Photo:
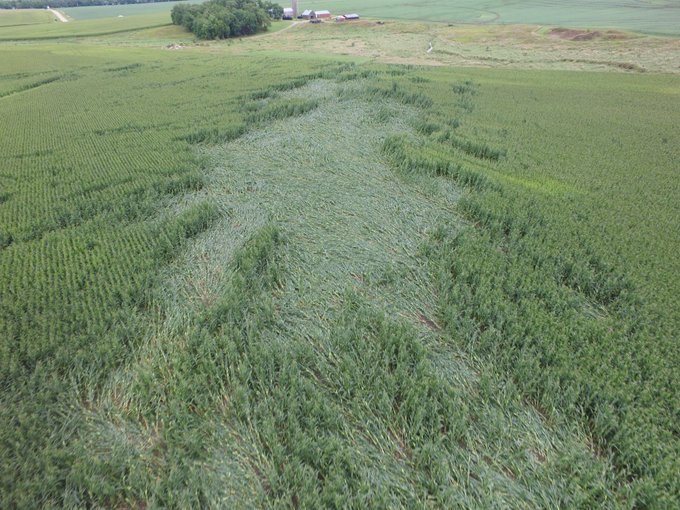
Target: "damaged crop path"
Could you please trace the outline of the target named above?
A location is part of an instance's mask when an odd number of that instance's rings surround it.
[[[631,485],[624,481],[621,456],[610,453],[622,445],[612,426],[630,426],[612,404],[620,393],[604,382],[619,366],[573,365],[565,353],[583,357],[593,346],[575,350],[574,342],[597,336],[617,323],[613,317],[628,305],[629,284],[591,257],[580,263],[586,247],[559,245],[561,259],[546,249],[548,220],[541,216],[540,204],[521,202],[488,170],[489,153],[508,158],[505,151],[457,133],[478,100],[459,96],[470,84],[451,87],[445,100],[458,105],[445,113],[407,81],[409,72],[377,69],[368,73],[342,67],[243,98],[244,127],[193,138],[207,172],[205,186],[194,198],[211,202],[223,214],[171,267],[158,293],[163,319],[131,365],[112,377],[107,390],[92,404],[85,444],[119,422],[143,445],[132,462],[151,477],[130,488],[127,498],[142,497],[151,479],[167,480],[152,496],[161,504],[238,504],[245,498],[264,506],[332,506],[339,501],[356,506],[412,507],[432,502],[441,507],[531,506],[535,507],[616,505],[664,490],[638,481],[652,479],[642,468]],[[95,476],[105,478],[109,454],[130,448],[125,435],[108,435]],[[609,333],[610,342],[634,338],[631,324]],[[314,105],[302,110],[285,104]],[[582,369],[593,375],[586,385]],[[592,306],[605,316],[593,318]]]
[[[0,112],[19,127],[0,133],[7,155],[0,182],[0,331],[1,433],[0,503],[7,506],[147,508],[421,508],[664,508],[678,504],[678,355],[674,347],[675,317],[656,294],[673,297],[676,258],[663,255],[664,236],[641,236],[656,247],[647,257],[668,259],[668,267],[649,288],[643,282],[652,272],[629,246],[637,241],[619,226],[627,211],[606,198],[627,190],[627,169],[655,147],[655,171],[645,173],[649,189],[665,179],[678,155],[665,119],[655,108],[672,78],[535,73],[529,76],[489,70],[431,69],[250,55],[229,57],[188,49],[182,52],[122,52],[116,56],[54,54],[65,79],[54,79],[50,59],[38,71],[4,77]],[[634,146],[639,127],[628,131],[613,104],[642,104],[650,113],[640,121],[650,139],[599,173],[603,158],[618,154],[612,147]],[[42,123],[43,136],[29,142],[22,136],[47,93],[61,94],[70,104],[50,103],[55,113]],[[95,85],[103,79],[117,85],[105,99],[106,115],[91,115],[102,100]],[[613,115],[618,131],[599,137],[599,117]],[[674,218],[674,207],[651,202],[659,222]],[[52,118],[71,118],[66,132],[75,142],[66,149],[60,143],[63,125]],[[588,102],[593,80],[604,93]],[[556,89],[570,106],[555,109]],[[28,62],[21,46],[13,51],[18,62]],[[582,112],[597,112],[584,124]]]

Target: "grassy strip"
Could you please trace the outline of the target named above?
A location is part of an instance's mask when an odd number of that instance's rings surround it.
[[[412,91],[400,85],[397,81],[393,81],[391,87],[372,86],[368,87],[365,93],[367,97],[375,99],[378,98],[387,98],[392,99],[407,105],[410,105],[421,108],[430,108],[433,104],[432,100],[427,96],[421,93]]]
[[[208,228],[213,221],[217,218],[218,212],[216,206],[207,202],[201,202],[184,211],[168,224],[159,234],[159,242],[155,248],[156,254],[155,259],[161,263],[165,263],[171,260],[185,241],[194,237]]]
[[[244,124],[220,129],[220,128],[203,129],[190,134],[181,138],[189,143],[196,144],[221,144],[238,138],[242,136],[255,125],[262,123],[284,118],[302,115],[318,107],[318,101],[312,100],[295,100],[291,99],[284,102],[270,103],[266,105],[262,105],[258,103],[251,103],[246,105],[246,109],[253,109],[254,111],[245,116],[244,120]]]
[[[132,27],[115,30],[107,30],[99,32],[83,33],[57,34],[39,35],[27,37],[0,36],[0,40],[5,41],[17,41],[17,42],[38,40],[46,42],[52,40],[77,39],[119,34],[130,32],[135,32],[141,29],[150,29],[171,26],[169,23],[156,23],[158,24],[146,25],[139,27]]]
[[[57,75],[40,80],[30,83],[25,84],[13,90],[6,91],[5,93],[0,94],[0,98],[6,97],[11,95],[35,88],[57,81],[63,77],[61,75]]]
[[[442,153],[441,148],[425,144],[417,146],[409,142],[405,135],[392,135],[386,139],[382,151],[389,156],[391,163],[403,173],[410,174],[422,174],[432,176],[445,176],[451,178],[461,185],[478,189],[483,189],[493,185],[481,172],[471,170]]]
[[[230,127],[223,129],[216,128],[206,129],[202,129],[181,138],[189,143],[196,144],[211,144],[224,143],[237,138],[246,133],[247,129],[243,124],[238,126]]]
[[[322,73],[316,73],[273,85],[263,89],[259,89],[241,98],[245,101],[240,108],[246,114],[243,120],[243,124],[222,128],[218,127],[203,129],[178,138],[192,144],[199,144],[212,145],[225,143],[236,139],[242,136],[255,126],[269,121],[302,115],[317,108],[319,104],[317,100],[294,99],[288,99],[284,101],[274,101],[280,93],[293,90],[302,87],[312,79],[319,77]],[[323,73],[334,76],[341,72],[335,68]]]
[[[495,161],[506,155],[505,151],[491,148],[488,145],[475,142],[468,140],[464,140],[451,134],[451,131],[447,131],[439,137],[439,141],[451,144],[454,147],[461,150],[469,155],[482,159],[494,160]]]
[[[313,100],[309,100],[301,99],[297,100],[291,99],[285,102],[272,104],[267,106],[261,110],[249,114],[245,119],[247,124],[253,124],[271,121],[273,120],[302,115],[318,107],[320,102]]]

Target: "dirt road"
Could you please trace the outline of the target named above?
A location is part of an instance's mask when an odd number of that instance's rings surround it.
[[[50,12],[60,21],[65,23],[69,21],[62,13],[56,10],[52,9],[46,9]]]

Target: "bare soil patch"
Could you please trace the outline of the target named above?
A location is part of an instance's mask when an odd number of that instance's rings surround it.
[[[559,27],[551,29],[548,34],[549,36],[559,38],[564,40],[579,41],[587,41],[599,39],[610,40],[620,40],[630,38],[630,35],[626,34],[626,33],[613,30],[600,31],[596,31],[573,29]]]

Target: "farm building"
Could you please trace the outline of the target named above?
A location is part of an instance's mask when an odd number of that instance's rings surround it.
[[[347,20],[359,20],[360,18],[358,14],[354,13],[350,14],[345,14],[344,17]]]
[[[294,11],[293,8],[284,8],[283,11],[283,19],[293,19],[294,15]]]
[[[340,15],[335,18],[335,21],[340,22],[345,21],[346,18],[344,16]]]
[[[318,11],[312,11],[311,14],[311,19],[327,19],[331,18],[331,14],[330,11],[326,10],[320,10]]]
[[[311,19],[311,16],[313,12],[312,10],[306,9],[301,15],[302,18],[307,19]]]

